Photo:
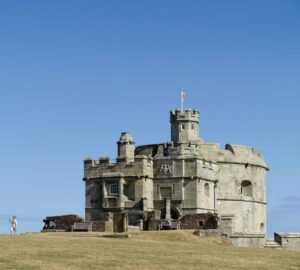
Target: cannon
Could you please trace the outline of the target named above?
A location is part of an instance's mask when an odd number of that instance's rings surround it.
[[[77,215],[62,215],[60,216],[50,216],[46,217],[43,221],[44,222],[44,226],[42,230],[42,232],[57,231],[62,231],[67,232],[71,231],[72,227],[72,226],[76,221],[76,223],[83,222],[83,218]]]

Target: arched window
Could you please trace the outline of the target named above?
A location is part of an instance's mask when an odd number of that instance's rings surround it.
[[[206,196],[209,196],[210,190],[209,184],[207,183],[205,183],[204,188],[204,192]]]
[[[252,183],[250,181],[246,180],[244,180],[243,182],[242,180],[241,187],[241,194],[245,196],[251,196],[253,195],[252,190]]]
[[[265,232],[265,228],[264,223],[261,223],[260,226],[260,232],[263,233]]]

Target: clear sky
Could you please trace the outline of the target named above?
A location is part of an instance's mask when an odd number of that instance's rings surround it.
[[[0,1],[0,233],[9,233],[9,216],[18,215],[20,232],[41,230],[44,216],[73,213],[84,216],[83,158],[90,156],[96,158],[106,155],[116,158],[116,143],[122,131],[131,132],[137,145],[170,141],[169,110],[180,106],[179,91],[183,87],[187,93],[186,106],[200,110],[200,137],[207,141],[219,142],[223,148],[226,143],[250,145],[261,150],[271,170],[267,175],[268,233],[276,231],[300,231],[300,128],[299,124],[300,78],[300,1],[191,1],[145,1],[85,1],[53,1],[11,1]]]

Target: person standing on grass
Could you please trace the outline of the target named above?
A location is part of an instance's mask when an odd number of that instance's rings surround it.
[[[17,231],[17,221],[16,216],[13,216],[12,220],[9,220],[9,221],[11,225],[11,236],[15,235]]]

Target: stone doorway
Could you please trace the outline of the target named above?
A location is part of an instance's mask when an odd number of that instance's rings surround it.
[[[170,210],[171,214],[171,218],[172,220],[176,220],[180,218],[181,216],[181,214],[178,208],[172,205]],[[161,219],[165,219],[166,217],[166,209],[164,208],[162,209],[161,210]]]
[[[128,215],[125,213],[114,213],[113,216],[113,230],[115,233],[126,232],[128,228]]]

